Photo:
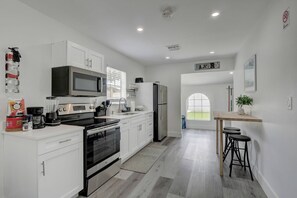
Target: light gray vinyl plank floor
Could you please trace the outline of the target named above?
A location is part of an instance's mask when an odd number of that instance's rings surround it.
[[[249,171],[245,171],[240,167],[234,167],[231,179],[229,176],[229,158],[227,158],[224,164],[224,177],[219,176],[219,158],[216,154],[215,149],[215,132],[204,130],[184,130],[182,138],[168,138],[157,144],[165,145],[169,148],[163,153],[148,172],[144,174],[123,170],[92,194],[91,198],[157,198],[248,198],[265,198],[267,197],[257,181],[251,181]]]

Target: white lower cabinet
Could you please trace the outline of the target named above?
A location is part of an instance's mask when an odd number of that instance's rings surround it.
[[[129,132],[130,122],[126,120],[125,121],[121,121],[121,133],[120,150],[120,155],[121,159],[126,159],[128,157],[129,153]]]
[[[154,126],[153,121],[153,112],[149,113],[147,113],[146,116],[146,138],[148,139],[152,139],[153,137]]]
[[[77,132],[40,140],[35,140],[11,136],[8,135],[4,137],[5,159],[4,169],[5,169],[4,179],[5,187],[5,198],[22,198],[26,197],[35,198],[69,198],[74,196],[83,189],[83,131],[77,131]]]
[[[81,174],[82,172],[80,163],[76,163],[82,161],[82,159],[80,156],[82,150],[79,144],[74,144],[76,145],[69,146],[40,156],[38,162],[39,160],[39,189],[38,193],[40,198],[71,197],[82,189],[81,183],[77,181],[81,181]]]
[[[144,114],[138,115],[129,119],[127,119],[121,120],[121,149],[120,154],[122,163],[123,163],[152,141],[153,138],[152,133],[153,128],[148,127],[150,126],[149,124],[153,122],[153,117],[148,115],[152,115],[152,113],[146,113],[148,114]]]
[[[137,151],[138,145],[138,128],[137,124],[133,123],[133,121],[131,121],[131,123],[129,131],[129,153],[133,153]]]

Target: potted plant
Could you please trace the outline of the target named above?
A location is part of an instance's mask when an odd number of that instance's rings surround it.
[[[253,98],[250,97],[245,95],[240,95],[240,96],[236,98],[236,104],[238,107],[238,112],[241,116],[242,115],[246,113],[251,114],[249,113],[251,112],[247,113],[249,112],[245,112],[244,108],[242,107],[247,106],[252,106],[253,104]]]

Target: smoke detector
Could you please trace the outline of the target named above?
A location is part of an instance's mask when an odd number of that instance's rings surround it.
[[[167,6],[167,7],[161,9],[162,14],[163,18],[167,18],[168,19],[172,18],[173,14],[174,14],[175,8],[171,6]]]
[[[180,45],[178,44],[175,44],[166,46],[167,47],[169,51],[176,51],[180,50]]]

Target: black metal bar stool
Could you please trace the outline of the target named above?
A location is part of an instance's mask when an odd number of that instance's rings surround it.
[[[234,127],[224,127],[224,130],[235,131],[240,131],[240,128]]]
[[[251,169],[249,160],[248,151],[247,142],[251,141],[251,138],[247,136],[243,135],[230,135],[229,137],[231,141],[231,154],[230,169],[229,176],[231,177],[232,170],[232,166],[235,165],[243,167],[246,172],[246,167],[250,168],[249,169],[252,181],[253,181],[253,177]],[[244,157],[242,160],[240,155],[238,156],[236,153],[238,160],[235,160],[234,157],[234,153],[238,152],[240,153],[240,150],[244,150]],[[240,148],[238,142],[244,142],[245,144],[244,148]],[[232,162],[235,161],[239,161],[239,164],[235,163]],[[242,163],[243,160],[243,165]],[[247,161],[247,166],[246,164]]]
[[[229,138],[230,135],[240,135],[241,133],[239,128],[239,132],[238,130],[225,130],[224,128],[223,132],[225,135],[225,144],[223,154],[223,160],[224,162],[228,154],[231,149],[231,142],[232,142]],[[240,156],[240,153],[239,154]]]

